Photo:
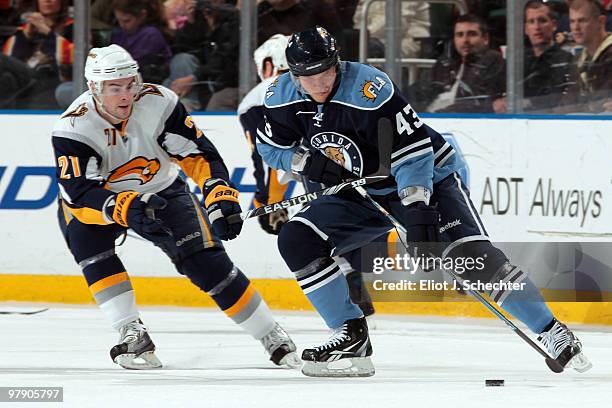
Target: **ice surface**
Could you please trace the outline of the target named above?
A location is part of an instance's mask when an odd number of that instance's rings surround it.
[[[541,358],[498,320],[385,316],[377,316],[377,329],[372,332],[376,375],[370,378],[348,379],[316,379],[305,377],[298,371],[275,367],[267,358],[261,345],[244,333],[220,312],[208,309],[142,308],[141,318],[148,326],[165,368],[154,371],[126,371],[111,362],[108,352],[119,336],[109,328],[100,311],[93,307],[68,307],[51,305],[48,311],[34,315],[0,315],[0,386],[64,386],[64,403],[39,403],[44,407],[221,407],[311,408],[328,407],[416,407],[492,407],[563,407],[582,408],[609,405],[612,394],[612,327],[574,326],[595,368],[583,375],[570,370],[560,374],[550,372]],[[320,318],[310,313],[275,312],[279,321],[292,335],[299,349],[320,343],[328,337]],[[505,379],[505,387],[485,387],[485,379]],[[0,407],[11,406],[0,402]]]

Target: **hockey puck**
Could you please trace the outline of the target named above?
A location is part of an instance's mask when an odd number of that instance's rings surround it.
[[[502,379],[489,379],[485,380],[485,386],[495,387],[499,387],[504,386],[504,380]]]

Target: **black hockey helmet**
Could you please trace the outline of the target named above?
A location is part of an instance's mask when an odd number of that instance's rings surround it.
[[[335,38],[324,28],[316,25],[315,27],[293,34],[290,39],[285,52],[290,71],[296,76],[306,76],[315,75],[339,64],[339,52]]]

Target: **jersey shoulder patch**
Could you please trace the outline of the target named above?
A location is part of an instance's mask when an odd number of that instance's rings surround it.
[[[60,115],[59,119],[55,122],[54,129],[55,130],[75,131],[76,128],[88,122],[85,118],[91,118],[92,114],[96,116],[95,106],[93,104],[91,96],[88,90],[74,100],[68,108]]]
[[[339,88],[335,95],[330,101],[362,110],[373,110],[377,109],[385,103],[393,96],[394,90],[394,86],[387,74],[371,66],[359,63],[346,61],[341,63],[342,76]]]
[[[151,112],[156,112],[162,123],[168,118],[176,106],[179,100],[178,95],[173,91],[163,86],[145,83],[134,101],[134,109],[132,113],[133,116],[139,119],[150,120],[151,118]]]
[[[67,111],[63,113],[61,117],[62,119],[67,118],[75,118],[84,116],[89,110],[89,109],[86,102],[83,102],[75,107],[75,108],[68,109]]]
[[[151,95],[163,97],[165,96],[161,89],[162,87],[160,86],[147,83],[144,83],[140,91],[136,97],[134,101],[138,101],[144,97],[148,95]]]
[[[285,106],[306,100],[298,91],[294,83],[293,82],[289,73],[285,73],[277,78],[276,80],[271,83],[266,92],[264,104],[267,108],[273,108]]]

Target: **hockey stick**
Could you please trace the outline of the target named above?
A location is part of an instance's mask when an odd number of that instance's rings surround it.
[[[32,315],[40,313],[49,310],[48,308],[44,308],[42,309],[30,311],[0,311],[0,315]]]
[[[311,202],[323,196],[336,194],[345,190],[358,188],[387,178],[390,174],[390,166],[392,145],[393,131],[391,121],[386,118],[381,118],[378,123],[378,138],[379,168],[375,173],[356,180],[349,181],[327,188],[314,192],[304,194],[244,212],[240,214],[235,214],[228,217],[228,223],[236,223],[240,219],[244,220],[262,215],[271,213],[281,209],[285,209],[294,206]]]
[[[479,301],[497,317],[501,320],[531,347],[544,357],[547,365],[553,372],[560,373],[564,370],[563,366],[537,344],[511,321],[507,318],[494,306],[477,291],[468,288],[467,291]],[[369,196],[365,189],[358,187],[355,190],[361,195],[372,203],[382,214],[386,216],[396,229],[406,236],[406,229],[383,207]],[[445,268],[444,270],[454,279],[460,283],[462,287],[464,280],[457,275],[454,271]],[[408,250],[406,243],[403,243]]]

